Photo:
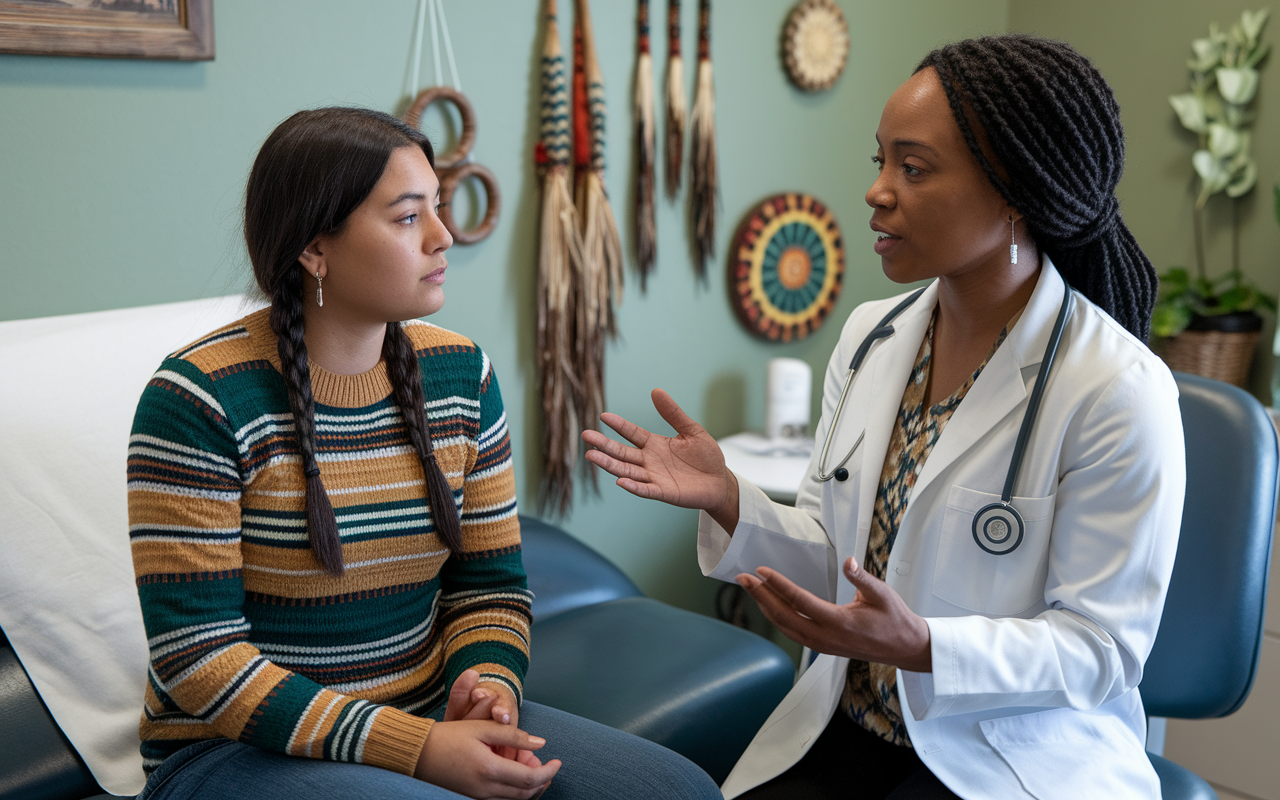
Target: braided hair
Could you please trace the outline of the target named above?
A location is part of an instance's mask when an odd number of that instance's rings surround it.
[[[307,530],[313,554],[330,574],[343,575],[342,549],[336,518],[321,479],[317,456],[315,413],[304,333],[304,270],[298,258],[318,235],[339,233],[350,214],[367,198],[381,177],[393,151],[401,147],[420,147],[434,168],[434,151],[423,133],[386,114],[359,108],[325,108],[299,112],[281,123],[265,141],[254,162],[247,185],[244,224],[245,238],[257,285],[271,302],[270,323],[275,336],[306,483]],[[388,323],[382,352],[408,434],[423,468],[430,514],[437,532],[452,553],[462,550],[460,521],[456,501],[434,454],[417,354],[399,322]]]
[[[966,40],[935,49],[915,69],[934,68],[968,147],[1002,197],[1022,214],[1035,241],[1053,260],[1064,279],[1141,340],[1146,342],[1157,293],[1156,272],[1122,219],[1114,191],[1123,171],[1124,138],[1119,109],[1109,85],[1090,61],[1066,43],[1017,34]]]

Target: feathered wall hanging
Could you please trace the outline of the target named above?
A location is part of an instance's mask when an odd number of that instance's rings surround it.
[[[570,191],[570,166],[571,150],[569,98],[556,17],[556,0],[545,0],[546,27],[541,76],[540,140],[535,151],[535,160],[543,176],[543,190],[539,248],[538,297],[538,354],[543,413],[543,449],[544,469],[538,506],[564,515],[572,502],[574,465],[578,454],[581,386],[576,375],[577,318],[582,284],[583,257],[578,218]]]
[[[668,55],[664,125],[665,141],[665,186],[668,199],[674,199],[680,189],[684,132],[687,117],[681,44],[680,0],[668,0]]]
[[[641,292],[646,289],[647,277],[653,268],[656,256],[655,175],[656,138],[655,132],[653,71],[649,37],[649,0],[639,0],[637,19],[637,54],[634,105],[636,144],[636,185],[634,231],[636,247],[637,269],[640,279]]]
[[[706,280],[706,263],[714,254],[718,185],[715,131],[715,104],[712,65],[710,57],[710,30],[711,0],[700,0],[699,9],[698,55],[696,94],[691,122],[692,151],[691,156],[691,185],[690,208],[696,271],[700,279]]]
[[[595,47],[588,0],[575,0],[574,123],[577,209],[582,226],[583,260],[575,362],[582,392],[578,409],[580,429],[597,428],[599,416],[604,410],[604,361],[606,340],[616,332],[614,306],[621,301],[623,278],[622,247],[617,225],[604,185],[606,113],[603,81]],[[584,460],[583,465],[594,486],[596,478],[594,467]]]

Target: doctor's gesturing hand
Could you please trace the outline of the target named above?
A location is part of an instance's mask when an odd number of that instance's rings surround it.
[[[753,596],[769,620],[789,638],[818,652],[887,664],[915,672],[931,672],[929,625],[911,610],[893,588],[861,569],[851,557],[843,566],[844,575],[859,591],[851,604],[839,605],[823,600],[768,567],[759,567],[756,575],[740,574],[736,580]],[[739,486],[715,440],[664,391],[656,388],[651,395],[656,410],[678,434],[672,438],[652,433],[613,413],[601,414],[601,420],[634,446],[629,447],[594,430],[583,431],[583,438],[593,449],[585,453],[588,460],[616,477],[618,486],[639,497],[706,511],[731,537],[738,522]]]
[[[650,397],[662,418],[675,429],[677,437],[666,437],[652,433],[613,413],[604,412],[599,419],[636,447],[628,447],[594,430],[583,431],[582,437],[595,450],[587,450],[586,459],[618,478],[616,485],[637,496],[660,501],[680,507],[704,510],[727,531],[732,532],[737,525],[739,500],[737,479],[727,467],[719,445],[701,426],[687,415],[665,391],[655,388]]]
[[[890,587],[858,566],[851,556],[843,564],[843,574],[857,589],[857,596],[847,605],[838,605],[819,598],[768,567],[759,567],[754,575],[743,573],[736,580],[750,593],[766,616],[784,635],[816,652],[890,665],[912,672],[932,672],[929,628],[925,620],[910,610],[903,599]]]

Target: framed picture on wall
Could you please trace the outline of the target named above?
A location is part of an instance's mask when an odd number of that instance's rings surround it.
[[[210,60],[214,58],[213,0],[0,0],[0,53],[182,60]]]

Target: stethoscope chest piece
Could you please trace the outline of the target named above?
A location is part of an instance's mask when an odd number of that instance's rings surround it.
[[[975,541],[982,550],[994,555],[1002,555],[1012,552],[1021,544],[1024,534],[1024,524],[1022,518],[1013,506],[1004,502],[996,502],[983,507],[976,514],[972,523],[972,532]]]

